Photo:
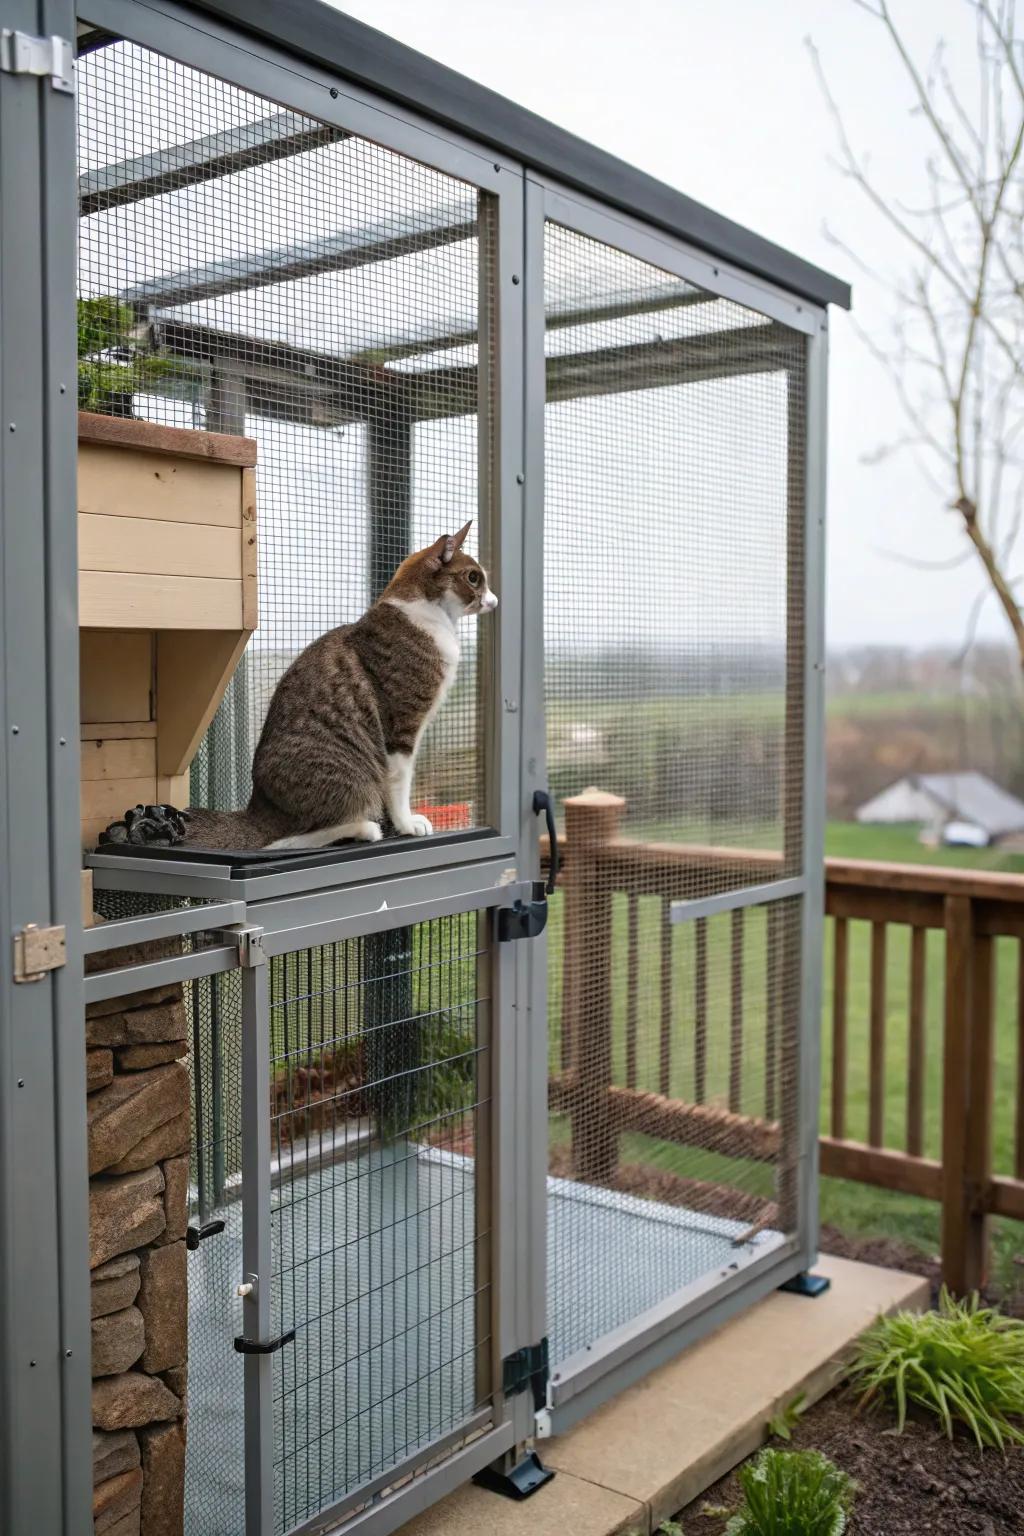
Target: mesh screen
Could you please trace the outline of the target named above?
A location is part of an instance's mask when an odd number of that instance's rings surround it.
[[[274,1356],[275,1490],[278,1530],[285,1530],[349,1493],[361,1503],[383,1488],[394,1470],[458,1427],[489,1399],[490,1297],[486,1176],[476,1156],[489,1142],[489,978],[480,919],[472,915],[433,921],[366,941],[288,955],[272,969],[273,1310],[275,1332],[296,1326],[296,1342]]]
[[[488,440],[489,356],[482,411],[477,342],[481,309],[491,294],[488,222],[475,190],[421,164],[137,46],[118,43],[87,54],[78,65],[79,241],[79,400],[82,407],[171,425],[252,437],[258,442],[259,628],[193,767],[192,800],[227,807],[246,802],[252,751],[274,683],[297,653],[325,630],[358,617],[407,553],[475,518],[468,547],[486,557],[488,528],[479,463]],[[466,623],[459,677],[420,754],[415,792],[419,805],[447,808],[439,823],[472,826],[484,818],[475,631]]]
[[[795,1221],[796,1046],[800,1003],[799,904],[784,902],[672,925],[671,902],[713,895],[800,871],[802,802],[804,337],[779,324],[580,234],[550,224],[545,235],[547,394],[545,425],[545,673],[549,774],[563,811],[568,863],[550,923],[550,1109],[549,1290],[553,1357],[561,1362],[680,1289],[780,1243]]]

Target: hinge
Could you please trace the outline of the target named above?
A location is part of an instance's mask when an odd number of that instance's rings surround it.
[[[536,937],[545,930],[548,913],[548,906],[542,882],[534,882],[531,897],[529,901],[517,900],[511,907],[497,908],[497,939],[499,943],[512,942]]]
[[[0,33],[0,71],[16,74],[42,77],[49,76],[53,89],[74,95],[74,49],[71,40],[58,36],[39,36],[5,27]]]
[[[48,973],[66,965],[66,930],[63,924],[41,928],[35,924],[27,924],[13,935],[13,979],[15,983],[31,983],[41,980]]]
[[[535,1345],[523,1347],[503,1359],[503,1392],[506,1397],[515,1395],[531,1387],[535,1412],[546,1407],[549,1372],[549,1341],[545,1336]]]

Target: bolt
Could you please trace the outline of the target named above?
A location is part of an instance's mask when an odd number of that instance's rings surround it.
[[[514,286],[520,284],[520,276],[517,274],[513,274],[511,279]]]
[[[59,739],[59,744],[62,746],[66,746],[67,742],[66,738],[62,736]]]
[[[13,434],[16,430],[16,426],[12,421],[9,425],[9,431]]]
[[[66,387],[63,383],[59,387],[60,392],[62,395],[66,393]]]
[[[330,90],[330,95],[333,99],[337,99],[339,96],[339,92],[337,88],[332,87]]]
[[[18,1088],[23,1088],[25,1085],[25,1080],[22,1078],[17,1080],[17,1084]]]
[[[12,734],[17,736],[20,732],[20,728],[15,724],[12,728]]]
[[[32,1358],[29,1362],[30,1367],[35,1368],[37,1363],[36,1359]]]
[[[65,1351],[65,1358],[69,1359],[72,1358],[73,1352],[70,1348]]]
[[[522,472],[518,472],[516,476],[516,480],[517,484],[522,485],[525,483],[525,476]]]
[[[499,163],[495,162],[493,165],[494,172],[500,172],[501,168]]]

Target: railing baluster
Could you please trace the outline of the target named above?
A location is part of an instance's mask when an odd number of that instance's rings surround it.
[[[910,930],[910,972],[907,1097],[907,1151],[914,1156],[922,1156],[924,1145],[924,1100],[926,1045],[925,1018],[926,994],[926,930],[913,926]]]
[[[628,895],[627,924],[627,988],[626,1011],[626,1086],[635,1089],[637,1085],[638,986],[639,944],[638,898],[633,892]]]
[[[1019,1180],[1024,1180],[1024,941],[1019,941],[1017,946],[1018,962],[1017,1033],[1017,1080],[1015,1114],[1015,1145],[1014,1168],[1015,1177]]]
[[[671,903],[669,897],[663,897],[661,903],[660,960],[661,1004],[659,1080],[659,1091],[666,1097],[671,1096],[672,987],[672,942]]]
[[[700,1104],[706,1101],[707,1091],[707,918],[698,918],[695,925],[695,1010],[694,1067],[695,1101]]]
[[[742,1105],[743,1073],[743,998],[744,910],[738,907],[731,915],[731,960],[729,1109],[735,1113],[740,1113]]]
[[[869,1117],[869,1146],[882,1147],[884,1139],[886,1002],[886,923],[874,921],[871,931],[870,1002]]]
[[[831,1135],[837,1139],[844,1139],[846,1132],[846,1103],[848,1062],[847,1047],[848,938],[847,918],[835,918],[833,925],[833,944],[832,1076],[831,1085]]]
[[[776,1089],[777,1013],[779,1002],[779,915],[777,907],[773,904],[766,909],[766,1008],[765,1012],[766,1028],[765,1051],[765,1118],[771,1122],[776,1119]]]

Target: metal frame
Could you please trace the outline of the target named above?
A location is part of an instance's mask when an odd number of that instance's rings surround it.
[[[40,1531],[82,1536],[91,1528],[90,1361],[84,1054],[81,1044],[82,964],[78,853],[77,541],[75,515],[75,381],[74,251],[75,99],[44,76],[0,72],[0,137],[7,148],[0,171],[0,907],[0,1526],[14,1536]],[[14,982],[12,934],[28,923],[63,925],[66,932],[66,964],[34,982]],[[66,0],[8,0],[3,25],[35,35],[74,36],[73,6]]]

